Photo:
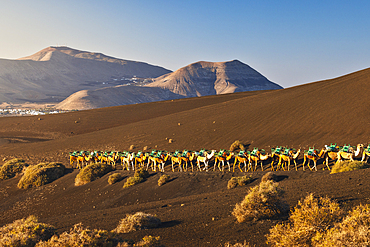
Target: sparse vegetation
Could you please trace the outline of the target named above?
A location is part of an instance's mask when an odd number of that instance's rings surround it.
[[[233,152],[237,150],[245,150],[245,148],[243,144],[239,142],[241,141],[237,140],[235,142],[234,140],[234,144],[233,142],[230,147],[230,151]]]
[[[277,177],[275,173],[271,172],[267,172],[266,174],[262,176],[261,181],[264,182],[268,181],[269,180],[277,182]]]
[[[317,234],[314,240],[314,245],[322,247],[327,246],[335,246],[339,247],[344,246],[368,246],[370,242],[370,205],[359,205],[351,211],[349,213],[343,220],[341,223],[337,224],[332,228],[328,230],[325,234]]]
[[[26,189],[32,187],[38,187],[51,182],[55,180],[64,175],[65,167],[63,164],[53,162],[51,163],[41,163],[37,165],[27,167],[23,175],[18,184],[18,188],[22,189]]]
[[[108,183],[111,185],[121,180],[122,179],[122,175],[119,173],[115,173],[111,175],[110,175],[108,179]]]
[[[121,219],[118,226],[113,231],[117,233],[126,233],[143,229],[153,228],[157,227],[161,224],[161,220],[158,218],[150,214],[147,214],[142,212],[138,212],[132,215],[128,214],[127,214],[125,218]]]
[[[160,238],[159,236],[155,237],[148,235],[150,236],[145,236],[142,240],[134,245],[136,247],[163,247],[160,242]]]
[[[331,173],[338,173],[342,172],[351,171],[362,169],[365,169],[370,167],[366,162],[357,161],[351,162],[353,161],[345,161],[341,162],[337,162],[332,168]]]
[[[243,186],[251,182],[252,178],[252,176],[247,176],[247,175],[245,176],[233,177],[228,181],[227,188],[230,189],[234,188],[239,185],[239,186]]]
[[[166,183],[170,180],[170,176],[165,174],[161,176],[158,181],[158,186],[161,186]]]
[[[312,240],[316,235],[316,239],[323,234],[342,218],[343,213],[339,206],[339,204],[327,197],[316,197],[312,194],[309,194],[303,201],[299,201],[297,206],[293,210],[289,218],[289,223],[285,224],[278,224],[270,230],[270,234],[266,236],[269,243],[276,246],[312,246]]]
[[[150,175],[148,171],[144,169],[139,169],[135,171],[134,176],[135,177],[129,177],[124,184],[123,188],[131,187],[132,186],[140,183],[146,180],[146,178]]]
[[[75,225],[69,232],[65,232],[58,236],[56,235],[52,237],[47,241],[42,241],[37,244],[36,247],[53,247],[58,246],[56,247],[73,246],[106,246],[108,247],[117,245],[118,243],[122,241],[114,232],[109,232],[105,230],[99,230],[95,229],[91,230],[88,228],[82,227],[84,226],[80,223]],[[130,244],[126,246],[131,246]],[[124,242],[128,244],[130,243]]]
[[[245,240],[243,244],[241,243],[237,243],[233,245],[229,243],[229,242],[224,245],[224,247],[249,247],[250,245],[246,243],[246,242]]]
[[[27,219],[23,219],[17,220],[10,224],[4,226],[0,228],[0,246],[31,246],[35,246],[36,243],[42,240],[47,240],[55,234],[56,230],[53,226],[47,224],[39,223],[37,217],[31,215]]]
[[[110,165],[106,164],[98,163],[94,163],[96,164],[91,164],[83,168],[76,177],[75,180],[75,185],[78,186],[86,184],[97,179],[101,177],[112,170],[112,168]]]
[[[257,220],[266,218],[270,218],[288,213],[289,207],[286,202],[282,200],[282,196],[284,192],[279,186],[279,184],[269,180],[270,181],[262,182],[256,186],[251,188],[249,192],[241,203],[237,203],[232,213],[236,218],[239,223],[247,221]]]
[[[24,160],[15,158],[15,159],[10,160],[8,161],[0,167],[0,180],[4,180],[9,179],[15,176],[16,176],[19,172],[20,174],[25,166],[25,164]]]

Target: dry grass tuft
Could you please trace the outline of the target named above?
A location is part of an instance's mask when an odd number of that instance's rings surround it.
[[[235,141],[233,142],[235,143],[232,143],[229,150],[232,152],[236,151],[237,150],[245,150],[245,148],[243,144],[239,142],[241,141],[237,140]]]
[[[343,220],[341,223],[337,224],[332,228],[328,230],[325,234],[317,234],[314,239],[314,245],[322,247],[327,246],[369,246],[370,240],[370,205],[359,205],[351,211],[349,213]]]
[[[267,172],[266,174],[262,176],[261,181],[264,182],[269,181],[267,180],[275,181],[276,183],[277,179],[277,175],[272,172]]]
[[[155,237],[148,235],[150,236],[145,236],[142,241],[139,242],[134,245],[136,247],[163,247],[160,242],[160,238],[159,236]]]
[[[9,179],[15,176],[19,173],[21,173],[24,167],[25,167],[25,163],[24,160],[18,159],[16,158],[8,161],[0,167],[0,180],[4,180]]]
[[[237,243],[233,245],[229,243],[230,242],[225,243],[224,247],[249,247],[250,245],[246,243],[246,242],[245,240],[243,244],[241,243]]]
[[[241,176],[239,177],[233,177],[228,181],[227,188],[230,189],[234,188],[239,185],[239,186],[243,186],[246,185],[251,182],[252,178],[252,176]]]
[[[269,243],[276,246],[312,246],[312,240],[315,236],[321,236],[338,221],[342,218],[343,213],[338,204],[327,197],[316,197],[312,194],[309,194],[303,201],[299,201],[298,204],[291,213],[288,224],[278,224],[271,229],[270,228],[270,233],[267,237],[268,244]]]
[[[27,167],[24,173],[24,174],[18,183],[18,188],[22,189],[26,189],[32,187],[38,187],[51,182],[59,178],[64,175],[65,167],[65,166],[59,163],[51,162],[53,163],[41,163],[37,165]]]
[[[75,185],[78,186],[86,184],[97,179],[101,177],[112,170],[112,167],[107,164],[97,163],[95,164],[91,164],[83,168],[78,174],[75,179]]]
[[[105,230],[98,230],[96,229],[92,230],[83,227],[81,223],[75,225],[69,232],[63,232],[60,236],[54,235],[50,240],[46,241],[42,241],[37,244],[36,247],[50,247],[79,246],[116,246],[121,240],[117,235],[117,234],[113,232],[109,232]],[[125,246],[131,246],[130,244]]]
[[[47,224],[39,223],[37,217],[30,215],[27,219],[23,219],[17,220],[10,224],[4,226],[0,228],[0,246],[35,246],[36,243],[42,240],[47,240],[55,234],[56,230],[53,226]]]
[[[253,221],[266,218],[271,218],[276,216],[285,214],[289,211],[289,207],[286,202],[281,199],[284,192],[279,186],[278,183],[271,181],[265,181],[267,182],[262,182],[258,185],[250,189],[249,192],[241,203],[237,203],[232,213],[236,218],[239,223],[247,221]]]
[[[134,174],[134,177],[140,177],[144,179],[148,178],[150,175],[148,171],[142,168],[141,169],[137,169]]]
[[[158,181],[158,186],[161,186],[166,183],[170,180],[170,176],[165,174],[161,176]]]
[[[332,167],[331,174],[336,173],[344,172],[348,171],[352,171],[361,169],[365,169],[370,167],[366,162],[357,161],[351,162],[353,161],[345,161],[343,162],[338,162]]]
[[[121,180],[122,179],[122,175],[119,173],[115,173],[111,175],[110,175],[108,179],[108,183],[111,185]]]
[[[158,227],[161,223],[160,219],[152,215],[141,212],[138,212],[134,214],[133,215],[127,214],[125,218],[121,219],[118,226],[113,231],[117,233],[126,233],[143,229],[154,228]]]

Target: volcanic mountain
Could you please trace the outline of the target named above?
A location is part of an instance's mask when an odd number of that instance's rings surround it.
[[[174,72],[166,74],[155,79],[154,82],[139,87],[131,85],[110,87],[94,90],[86,90],[75,93],[56,106],[56,108],[69,110],[76,109],[90,109],[110,106],[114,106],[148,102],[177,99],[187,97],[195,97],[247,91],[283,89],[282,87],[270,81],[249,66],[237,60],[226,62],[199,62],[191,64]]]
[[[81,90],[102,88],[108,85],[121,85],[129,78],[135,77],[142,78],[154,78],[170,72],[171,71],[158,66],[154,66],[146,63],[113,58],[100,53],[96,53],[77,50],[67,47],[49,47],[40,51],[33,55],[16,60],[0,59],[0,102],[22,103],[27,102],[46,103],[58,102],[64,99],[73,93]]]
[[[267,90],[282,89],[282,87],[270,81],[255,70],[249,66],[237,60],[225,62],[208,62],[200,61],[179,69],[172,73],[166,74],[158,78],[152,83],[148,84],[149,87],[158,87],[168,89],[174,93],[185,96],[191,97],[240,92],[244,91]]]

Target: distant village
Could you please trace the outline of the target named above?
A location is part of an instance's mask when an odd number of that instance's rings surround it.
[[[13,116],[25,116],[40,115],[53,114],[69,112],[71,111],[62,110],[48,109],[14,109],[10,108],[2,109],[0,107],[0,117]]]

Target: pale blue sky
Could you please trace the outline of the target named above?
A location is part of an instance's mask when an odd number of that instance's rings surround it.
[[[62,0],[58,1],[48,0],[0,0],[0,58],[12,59],[30,55],[48,46],[63,45],[82,50],[99,52],[119,58],[145,62],[174,70],[197,61],[225,61],[237,59],[251,66],[272,81],[286,87],[336,77],[370,67],[370,1],[312,0],[266,0],[208,1],[130,0],[103,1],[93,0]]]

